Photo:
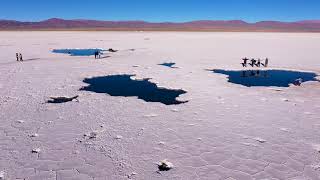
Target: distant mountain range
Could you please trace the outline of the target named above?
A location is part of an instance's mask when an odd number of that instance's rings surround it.
[[[170,22],[156,23],[141,21],[109,21],[87,20],[82,19],[68,20],[53,18],[44,21],[36,22],[25,22],[10,20],[0,20],[0,30],[87,30],[116,31],[120,30],[125,31],[223,31],[238,32],[236,31],[245,32],[320,32],[320,20],[309,20],[293,22],[267,21],[262,21],[254,23],[248,23],[244,21],[238,20],[223,21],[217,20],[206,20],[177,23]]]

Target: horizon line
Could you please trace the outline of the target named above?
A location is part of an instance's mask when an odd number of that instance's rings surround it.
[[[0,21],[8,21],[27,22],[41,22],[54,19],[74,21],[86,20],[93,21],[100,21],[119,22],[136,22],[155,23],[184,23],[202,21],[241,21],[249,24],[253,24],[261,22],[274,22],[293,23],[305,21],[320,21],[320,19],[304,19],[293,21],[272,20],[268,19],[269,20],[261,20],[252,22],[240,19],[198,19],[182,21],[151,21],[138,19],[132,20],[134,19],[122,20],[118,20],[98,19],[93,19],[87,18],[89,19],[83,18],[66,18],[54,17],[50,17],[52,18],[48,18],[40,20],[28,20],[8,19],[0,19]]]

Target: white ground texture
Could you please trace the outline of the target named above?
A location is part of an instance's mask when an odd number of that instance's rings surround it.
[[[61,180],[152,179],[200,179],[217,180],[224,179],[248,180],[252,179],[315,180],[320,179],[320,82],[306,82],[299,87],[293,86],[288,88],[266,87],[249,87],[228,83],[225,75],[215,74],[204,69],[240,69],[241,58],[246,57],[262,58],[270,57],[270,68],[320,72],[320,34],[252,33],[209,33],[163,32],[0,32],[0,179]],[[187,90],[177,99],[190,101],[184,104],[167,106],[160,103],[151,103],[132,97],[117,97],[78,90],[87,84],[81,81],[85,78],[117,74],[136,74],[138,78],[149,78],[161,87]],[[56,48],[111,48],[121,50],[116,53],[109,53],[111,57],[97,60],[92,57],[74,57],[50,52]],[[44,102],[51,96],[74,96],[79,94],[79,102],[71,102],[59,104],[48,104]],[[170,171],[158,171],[158,163],[165,159],[174,166]],[[167,68],[156,64],[174,61],[178,69]],[[21,52],[24,56],[25,62],[15,62],[15,52]],[[84,138],[85,133],[97,132],[96,138]]]

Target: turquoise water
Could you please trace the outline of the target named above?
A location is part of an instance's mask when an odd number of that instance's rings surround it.
[[[55,53],[70,54],[72,56],[88,56],[95,55],[95,51],[96,53],[97,51],[101,54],[106,50],[98,49],[55,49],[51,52]]]

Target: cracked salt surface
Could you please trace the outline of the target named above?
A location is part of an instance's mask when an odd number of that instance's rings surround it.
[[[84,134],[84,137],[88,137],[89,139],[93,139],[97,138],[98,134],[98,131],[92,131],[92,132]]]
[[[303,83],[302,87],[246,88],[228,83],[225,76],[203,71],[203,69],[212,66],[236,69],[240,66],[233,59],[250,53],[254,56],[270,56],[275,67],[284,67],[290,69],[304,69],[320,73],[319,64],[320,55],[316,49],[320,46],[319,35],[304,33],[218,33],[150,32],[138,33],[132,32],[0,32],[0,39],[14,45],[10,47],[3,47],[0,56],[0,82],[3,86],[0,92],[0,172],[4,171],[4,179],[57,180],[77,179],[92,180],[144,179],[161,180],[177,179],[222,180],[228,179],[245,180],[275,179],[282,180],[320,180],[320,154],[313,145],[319,144],[320,128],[319,120],[320,84],[315,82]],[[164,87],[188,89],[188,93],[182,95],[178,100],[193,99],[188,103],[177,106],[165,106],[160,103],[150,103],[134,98],[116,97],[78,90],[85,85],[82,80],[87,77],[97,77],[122,73],[135,74],[139,77],[150,77],[152,81]],[[95,39],[114,39],[98,43],[99,47],[113,46],[119,49],[127,49],[144,45],[146,36],[150,37],[146,50],[133,52],[121,51],[106,61],[82,61],[83,57],[72,56],[73,61],[68,61],[69,57],[48,53],[47,50],[61,46],[74,47],[84,44],[88,47],[97,47]],[[80,103],[47,104],[42,102],[48,97],[55,95],[75,95],[80,94],[81,99]],[[182,69],[173,70],[157,65],[163,57],[173,57]],[[21,48],[27,58],[41,57],[41,61],[31,61],[24,63],[14,63],[14,52]],[[159,171],[158,162],[166,157],[175,167],[169,171]],[[90,139],[82,135],[98,130],[97,138]],[[267,142],[261,143],[253,139],[255,137],[264,138]],[[31,153],[32,148],[41,148],[41,153]],[[29,44],[40,44],[38,52]],[[35,139],[28,136],[34,133],[40,134]],[[116,140],[116,135],[122,135],[124,139]],[[280,128],[290,129],[290,133],[281,130]],[[60,45],[47,45],[55,41]],[[285,102],[280,99],[285,97],[290,102]],[[212,41],[219,45],[212,47]],[[168,43],[172,46],[177,49],[168,48]]]

